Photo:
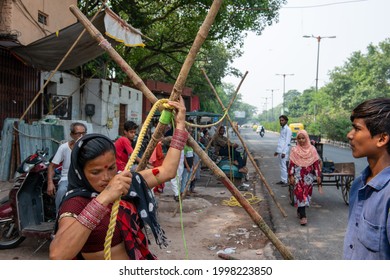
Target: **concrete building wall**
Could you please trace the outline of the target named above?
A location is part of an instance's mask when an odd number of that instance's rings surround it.
[[[76,17],[70,12],[69,7],[71,5],[77,5],[77,0],[26,0],[20,1],[4,0],[3,6],[0,6],[1,17],[0,24],[0,30],[16,33],[18,36],[18,40],[22,45],[26,45],[41,38],[56,32],[57,31],[76,22]],[[46,14],[47,24],[38,23],[38,13]]]
[[[82,119],[81,108],[80,100],[81,102],[80,93],[80,79],[72,75],[65,73],[57,72],[51,79],[45,90],[45,94],[49,94],[54,97],[58,97],[62,99],[68,99],[68,101],[64,101],[71,104],[71,113],[69,117],[74,120],[75,119]],[[41,86],[42,88],[46,81],[50,76],[51,72],[42,72],[41,79]]]
[[[109,137],[113,140],[117,138],[120,127],[121,104],[122,106],[122,116],[127,120],[131,120],[142,126],[142,92],[136,89],[106,80],[102,79],[92,79],[86,82],[83,91],[80,90],[80,79],[67,73],[56,72],[45,89],[45,94],[49,94],[53,100],[59,97],[67,100],[72,105],[70,119],[62,116],[51,114],[45,117],[48,119],[57,119],[59,124],[65,125],[64,132],[65,137],[69,134],[68,128],[71,122],[83,120],[87,124],[88,132],[100,133]],[[50,76],[51,72],[42,72],[41,84],[43,85]],[[87,103],[95,108],[93,115],[87,115],[86,108]]]
[[[86,85],[84,89],[84,95],[83,99],[84,104],[82,109],[83,113],[82,118],[91,123],[92,123],[94,132],[103,134],[109,137],[113,140],[117,138],[120,124],[120,105],[124,103],[126,110],[124,113],[126,120],[132,120],[141,126],[142,118],[142,93],[138,90],[102,79],[91,79]],[[95,112],[93,116],[86,116],[85,111],[85,104],[93,104]]]

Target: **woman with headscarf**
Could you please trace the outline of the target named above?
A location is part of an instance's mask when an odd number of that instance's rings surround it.
[[[181,153],[189,134],[185,129],[185,108],[183,98],[180,102],[169,101],[170,105],[176,108],[176,126],[168,152],[162,165],[155,168],[132,173],[127,170],[117,173],[115,153],[115,146],[109,138],[100,134],[88,134],[78,140],[72,152],[70,169],[68,175],[69,186],[68,191],[61,204],[57,219],[55,236],[50,246],[50,259],[104,259],[104,245],[110,219],[111,208],[114,202],[121,197],[119,209],[111,243],[111,259],[157,259],[149,250],[147,237],[144,232],[144,223],[147,223],[155,238],[158,245],[167,246],[166,238],[156,219],[155,209],[156,205],[150,189],[162,182],[169,180],[175,176]]]
[[[308,133],[304,130],[300,130],[297,134],[297,145],[291,149],[288,171],[289,177],[289,183],[294,186],[294,203],[297,208],[297,214],[301,225],[307,225],[306,207],[309,207],[311,199],[314,181],[317,180],[319,191],[322,194],[320,158],[315,147],[311,144]]]

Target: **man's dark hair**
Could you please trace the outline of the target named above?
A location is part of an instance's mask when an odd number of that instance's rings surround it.
[[[138,126],[135,122],[131,121],[126,121],[124,124],[124,130],[126,131],[135,130],[139,127]]]
[[[279,119],[282,118],[286,121],[288,122],[288,117],[285,115],[281,115],[280,114]]]
[[[75,128],[76,126],[80,126],[84,127],[85,131],[86,132],[87,132],[87,128],[85,124],[80,122],[73,122],[75,123],[71,123],[70,126],[70,131],[71,133],[75,133]]]
[[[367,128],[370,132],[371,136],[373,137],[381,133],[385,133],[390,136],[390,98],[382,98],[377,98],[368,100],[358,105],[352,112],[350,118],[350,120],[353,122],[356,118],[363,119]],[[387,148],[388,153],[390,154],[390,146],[388,143]]]

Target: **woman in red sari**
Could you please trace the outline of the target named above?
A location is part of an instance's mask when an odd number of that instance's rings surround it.
[[[115,146],[109,138],[100,134],[87,134],[76,142],[71,157],[71,163],[68,175],[68,190],[60,207],[57,220],[55,236],[50,245],[50,259],[82,259],[93,260],[104,259],[104,245],[109,223],[112,205],[120,196],[121,199],[111,245],[111,256],[112,260],[127,259],[137,260],[148,259],[156,259],[156,256],[149,251],[147,235],[143,232],[147,223],[158,245],[166,246],[167,242],[164,232],[158,224],[155,211],[156,205],[150,189],[162,182],[175,178],[181,152],[186,142],[189,133],[185,129],[185,109],[184,102],[181,97],[180,102],[172,101],[167,102],[176,109],[175,119],[176,127],[166,156],[162,166],[137,172],[132,172],[125,170],[118,174],[116,165]]]
[[[291,149],[288,171],[289,177],[289,183],[294,186],[294,201],[298,216],[301,225],[307,225],[306,207],[309,207],[311,199],[314,181],[317,180],[319,191],[322,194],[320,158],[315,148],[311,143],[308,134],[304,129],[297,132],[297,145]]]

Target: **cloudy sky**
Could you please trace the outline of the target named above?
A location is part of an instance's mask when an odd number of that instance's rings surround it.
[[[260,111],[274,107],[283,102],[283,84],[286,92],[292,89],[302,91],[316,85],[318,42],[317,38],[304,38],[305,35],[309,36],[322,37],[320,41],[318,81],[319,89],[329,81],[329,72],[338,66],[342,66],[355,50],[365,53],[367,46],[371,43],[376,45],[390,36],[390,0],[290,0],[280,11],[279,21],[271,26],[266,28],[260,36],[249,34],[245,41],[244,54],[241,58],[235,60],[233,65],[244,73],[248,70],[248,74],[240,90],[244,102],[256,105]],[[237,86],[240,80],[231,77],[227,77],[223,80]],[[276,74],[294,74],[284,76]],[[337,38],[326,38],[334,35]],[[270,89],[274,89],[272,95]]]

